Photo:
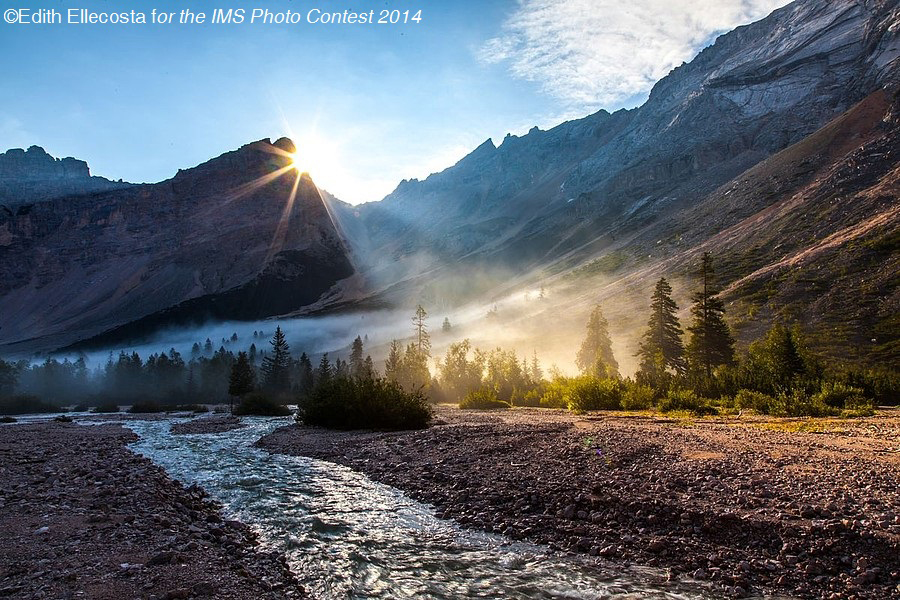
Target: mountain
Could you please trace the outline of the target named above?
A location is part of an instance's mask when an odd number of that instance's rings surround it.
[[[71,157],[60,159],[52,157],[42,147],[32,146],[26,150],[12,149],[0,154],[0,209],[9,212],[20,206],[67,196],[80,195],[108,190],[125,188],[132,185],[121,181],[114,182],[101,177],[91,176],[88,163]]]
[[[58,348],[86,340],[96,345],[139,337],[161,327],[208,320],[255,319],[293,311],[314,303],[340,280],[353,274],[353,269],[316,186],[308,176],[297,174],[286,155],[294,149],[291,141],[283,138],[274,143],[264,139],[177,174],[167,181],[44,201],[0,213],[0,349],[7,353]]]
[[[451,168],[420,181],[405,181],[381,202],[336,211],[357,254],[368,258],[365,275],[383,303],[452,306],[487,295],[494,298],[541,283],[577,284],[566,306],[553,306],[551,314],[567,308],[576,318],[597,300],[629,298],[622,308],[621,335],[643,324],[633,317],[655,276],[675,277],[686,291],[693,282],[690,268],[704,248],[717,253],[728,298],[765,323],[777,318],[827,326],[844,349],[863,339],[884,341],[897,300],[897,281],[886,268],[874,279],[866,279],[871,262],[896,246],[896,154],[887,150],[897,143],[897,90],[900,83],[900,9],[895,0],[797,0],[760,21],[721,36],[692,61],[677,68],[654,86],[646,103],[637,109],[598,113],[542,132],[535,128],[523,137],[509,136],[497,147],[489,140]],[[828,278],[806,285],[791,284],[792,257],[831,273],[836,266],[849,275],[844,291],[866,297],[866,304],[848,312],[839,292],[823,288]],[[745,341],[759,332],[746,314],[733,315]],[[882,251],[863,252],[858,245],[871,243]],[[868,179],[850,177],[865,172]]]

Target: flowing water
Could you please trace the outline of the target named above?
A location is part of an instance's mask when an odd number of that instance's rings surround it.
[[[266,546],[286,553],[291,567],[314,598],[547,598],[597,599],[602,598],[643,599],[710,598],[715,596],[702,587],[667,583],[661,572],[641,569],[612,570],[589,558],[571,557],[551,552],[545,547],[511,541],[499,536],[468,531],[435,517],[432,508],[409,499],[395,489],[374,482],[350,469],[319,460],[270,454],[253,447],[255,441],[287,420],[252,418],[247,427],[222,434],[202,435],[170,435],[171,420],[125,422],[142,438],[131,447],[165,468],[170,475],[187,484],[196,483],[225,505],[228,514],[256,528]]]

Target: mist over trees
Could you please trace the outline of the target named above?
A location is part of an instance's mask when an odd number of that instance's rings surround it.
[[[270,340],[261,330],[243,342],[236,333],[222,338],[217,350],[209,337],[192,343],[189,360],[173,348],[144,357],[135,352],[110,353],[105,364],[89,367],[84,357],[58,359],[51,356],[40,363],[0,361],[0,413],[78,405],[115,407],[134,404],[167,406],[238,401],[249,411],[283,411],[283,404],[298,404],[311,422],[361,426],[357,413],[372,421],[379,410],[392,414],[379,425],[387,429],[428,421],[419,407],[422,401],[455,403],[468,408],[544,407],[576,410],[637,410],[686,411],[698,414],[750,410],[771,415],[837,415],[870,414],[875,403],[896,403],[900,386],[897,373],[850,370],[826,370],[809,350],[800,329],[777,323],[740,354],[726,320],[726,308],[717,294],[712,257],[705,253],[699,262],[688,327],[683,330],[670,283],[661,277],[646,305],[647,322],[639,345],[640,368],[633,378],[621,376],[610,335],[610,324],[598,304],[588,314],[580,342],[572,348],[572,358],[582,374],[567,378],[555,368],[541,368],[539,342],[528,356],[500,347],[477,349],[468,338],[449,343],[442,356],[433,357],[427,310],[417,305],[406,340],[392,339],[381,372],[366,350],[367,336],[357,335],[345,349],[320,355],[315,363],[308,353],[293,354],[282,328],[277,326]],[[407,422],[405,414],[391,413],[394,401],[418,416]]]

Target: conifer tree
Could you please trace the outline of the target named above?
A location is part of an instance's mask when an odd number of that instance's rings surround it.
[[[533,350],[533,354],[531,364],[530,374],[532,379],[535,383],[540,383],[543,378],[543,373],[535,350]]]
[[[641,359],[640,374],[653,379],[661,377],[667,369],[671,369],[681,376],[686,372],[686,362],[684,356],[684,346],[681,338],[682,332],[676,313],[678,308],[671,296],[672,288],[664,277],[657,282],[651,301],[651,314],[648,324],[648,331],[644,334],[638,355]]]
[[[688,360],[694,370],[703,372],[707,378],[711,377],[714,368],[723,365],[733,364],[734,358],[734,340],[723,317],[725,311],[724,304],[718,297],[711,284],[712,270],[712,262],[710,253],[704,252],[701,264],[702,289],[692,296],[693,304],[691,311],[694,320],[688,330],[692,335],[687,347]]]
[[[418,305],[416,312],[412,319],[415,328],[416,346],[417,350],[425,357],[430,357],[430,338],[427,329],[427,322],[426,324],[427,313],[421,305]]]
[[[373,360],[370,355],[367,355],[364,362],[363,373],[363,377],[370,380],[376,378],[376,371]]]
[[[284,392],[290,390],[290,369],[291,365],[290,348],[279,325],[270,343],[272,347],[271,355],[267,355],[262,361],[261,370],[265,387],[274,392]]]
[[[296,383],[301,394],[305,395],[311,390],[313,383],[313,370],[310,359],[304,351],[300,357],[298,363],[298,379]]]
[[[255,386],[255,373],[250,363],[248,356],[246,352],[239,352],[236,360],[232,366],[230,375],[228,392],[231,397],[240,397],[252,391]]]
[[[317,383],[329,381],[333,376],[333,370],[327,352],[323,354],[315,374]]]
[[[445,317],[445,318],[442,325],[442,331],[445,332],[449,332],[452,330],[452,326],[448,317]]]
[[[392,340],[388,357],[385,362],[385,377],[390,380],[396,382],[400,382],[400,377],[402,365],[402,361],[401,346],[398,340]]]
[[[364,377],[365,365],[363,342],[360,336],[357,336],[353,342],[351,348],[351,352],[349,360],[349,367],[351,376],[357,378]]]
[[[613,355],[608,328],[608,323],[603,314],[601,308],[598,304],[590,314],[587,326],[587,333],[576,358],[576,363],[584,374],[599,377],[608,377],[613,378],[618,377],[618,364]]]

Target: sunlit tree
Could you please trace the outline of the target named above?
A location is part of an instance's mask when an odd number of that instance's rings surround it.
[[[648,324],[648,329],[643,338],[638,355],[641,358],[639,376],[649,381],[653,381],[663,377],[669,369],[680,375],[686,372],[685,350],[682,340],[682,331],[676,314],[678,307],[672,297],[672,288],[664,277],[657,282],[651,301],[651,314]]]
[[[608,327],[608,323],[603,314],[601,307],[597,305],[591,312],[587,326],[586,336],[577,354],[576,363],[584,374],[603,378],[608,377],[613,378],[618,377],[618,364],[614,357]]]

